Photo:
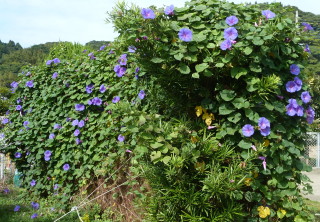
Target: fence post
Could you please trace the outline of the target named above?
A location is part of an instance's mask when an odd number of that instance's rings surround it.
[[[319,168],[320,166],[320,134],[318,131],[317,136],[317,168]]]

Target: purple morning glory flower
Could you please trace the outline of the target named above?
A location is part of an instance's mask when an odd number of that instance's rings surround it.
[[[94,86],[93,84],[90,84],[86,86],[86,91],[88,94],[92,93]]]
[[[52,158],[49,156],[44,156],[44,160],[47,161],[48,161]]]
[[[273,11],[267,10],[263,10],[262,13],[262,15],[266,17],[266,19],[271,19],[275,17],[276,16],[275,13],[271,12]]]
[[[302,22],[304,23],[300,23],[304,26],[304,31],[308,31],[313,30],[313,27],[308,23]]]
[[[31,205],[33,209],[38,210],[40,206],[39,203],[33,202],[31,202]]]
[[[20,104],[22,100],[19,98],[18,98],[16,102],[18,103],[16,104]]]
[[[76,118],[75,120],[72,121],[72,126],[77,126],[79,122]]]
[[[227,50],[227,49],[231,50],[232,44],[231,40],[228,39],[224,41],[220,44],[220,48],[223,50]]]
[[[171,6],[167,6],[164,10],[164,13],[167,15],[171,16],[174,15],[174,5],[169,5]]]
[[[128,48],[128,52],[131,53],[136,53],[134,52],[138,49],[134,46],[129,46]]]
[[[311,97],[308,91],[304,91],[306,92],[302,92],[301,97],[302,101],[305,103],[309,103],[311,101]]]
[[[102,45],[99,50],[101,51],[105,49],[107,47],[104,45]]]
[[[145,95],[145,91],[143,90],[141,90],[138,95],[138,96],[141,100],[144,99]]]
[[[225,21],[226,21],[226,23],[230,26],[232,26],[238,23],[238,18],[235,16],[231,16],[227,17]]]
[[[192,40],[193,35],[191,30],[187,28],[183,28],[181,29],[180,30],[178,34],[179,38],[179,39],[183,41],[188,42]]]
[[[299,75],[300,71],[300,69],[298,65],[294,64],[293,64],[291,65],[290,66],[290,72],[295,75]]]
[[[103,93],[106,91],[106,86],[105,88],[104,84],[102,84],[99,89],[100,92]]]
[[[300,91],[302,87],[302,80],[300,78],[296,77],[295,76],[294,81],[296,84],[296,91]]]
[[[138,73],[140,71],[140,67],[138,67],[135,69],[135,73]]]
[[[36,180],[32,179],[31,183],[30,181],[30,186],[32,186],[32,187],[36,185]]]
[[[83,142],[78,138],[75,139],[77,145],[78,145]]]
[[[4,133],[0,133],[0,139],[4,139],[5,138],[5,134]]]
[[[89,56],[91,60],[94,60],[96,58],[92,52],[87,55]]]
[[[33,81],[34,80],[29,80],[31,81],[27,81],[26,84],[27,87],[32,88],[34,86]]]
[[[312,124],[314,120],[314,117],[307,117],[306,120],[308,123],[308,124]]]
[[[120,77],[121,77],[125,74],[126,70],[126,68],[119,65],[117,65],[114,67],[114,71],[115,71],[117,76]]]
[[[14,156],[16,157],[14,158],[21,158],[21,153],[20,152],[16,152]]]
[[[19,111],[23,108],[22,107],[21,105],[17,105],[16,108],[17,111]]]
[[[123,142],[125,139],[125,137],[124,136],[120,134],[119,136],[118,134],[118,140],[119,142]]]
[[[249,137],[253,135],[254,133],[254,127],[252,125],[248,124],[247,124],[243,126],[242,131],[242,132],[245,137]]]
[[[4,118],[2,121],[2,124],[6,124],[10,121],[9,120],[8,118]]]
[[[52,79],[56,79],[58,77],[58,73],[56,72],[55,71],[52,75]]]
[[[14,209],[14,212],[16,212],[20,211],[20,208],[22,208],[18,205],[16,205]]]
[[[116,65],[114,68],[114,70],[117,74],[118,73],[121,67],[120,65]]]
[[[310,53],[311,51],[308,44],[306,44],[304,50],[306,52]]]
[[[238,37],[238,33],[236,29],[233,27],[228,27],[230,28],[226,28],[224,31],[224,38],[228,40],[234,40]]]
[[[311,106],[310,105],[306,111],[307,118],[308,117],[314,117],[315,116],[315,112]]]
[[[306,119],[309,124],[312,124],[314,120],[315,114],[315,113],[312,107],[310,105],[306,111],[306,115],[307,117]]]
[[[51,61],[55,62],[53,63],[56,64],[60,63],[60,59],[56,58],[55,58]]]
[[[297,114],[297,110],[299,106],[296,100],[297,99],[290,99],[288,100],[289,104],[286,107],[287,113],[286,111],[287,115],[292,116],[296,115]]]
[[[59,188],[59,184],[55,184],[53,187],[54,190],[57,190]]]
[[[263,129],[260,128],[260,132],[262,136],[268,136],[269,135],[271,130],[270,131],[270,127],[267,127]]]
[[[74,136],[76,136],[76,137],[80,134],[80,130],[78,129],[77,128],[74,132]]]
[[[31,219],[34,219],[38,217],[38,215],[39,214],[35,213],[31,216]]]
[[[286,88],[287,92],[288,92],[292,93],[297,91],[297,84],[293,81],[288,81],[286,84]]]
[[[61,129],[62,128],[60,124],[55,124],[53,128],[56,129]]]
[[[78,127],[82,128],[83,126],[84,128],[85,124],[84,120],[82,120],[78,122]]]
[[[122,54],[119,59],[118,61],[120,65],[124,66],[127,65],[127,54]]]
[[[118,72],[115,74],[119,77],[122,77],[126,72],[127,69],[124,67],[120,67],[119,72]]]
[[[13,88],[14,89],[18,87],[18,82],[13,81],[10,85],[12,89]]]
[[[304,115],[304,108],[302,106],[298,106],[296,109],[296,115],[301,117],[302,116]]]
[[[118,103],[120,101],[120,97],[119,96],[116,96],[112,99],[112,103]]]
[[[264,129],[268,127],[270,127],[270,121],[266,118],[265,117],[261,117],[260,119],[259,117],[258,124],[258,125],[260,129]]]
[[[100,106],[102,104],[102,100],[100,98],[96,97],[94,98],[93,99],[93,105]]]
[[[95,105],[100,106],[102,104],[102,100],[100,98],[96,97],[90,100],[88,100],[88,105]]]
[[[76,104],[75,106],[75,110],[78,111],[83,111],[85,109],[85,105],[83,104]]]
[[[66,171],[70,169],[70,165],[66,163],[66,164],[63,165],[63,170]]]
[[[297,100],[295,99],[290,99],[289,98],[288,103],[293,105],[294,108],[297,108],[298,106]]]
[[[53,62],[53,60],[48,60],[47,62],[46,60],[46,65],[48,65],[48,66],[52,64]]]
[[[286,107],[286,114],[290,116],[293,116],[297,114],[296,111],[296,109],[293,104],[288,104]]]
[[[23,125],[26,127],[29,125],[29,121],[24,121]]]
[[[142,15],[144,19],[153,19],[155,18],[155,14],[152,9],[148,8],[143,8],[141,11],[141,15]]]
[[[53,153],[49,150],[46,150],[44,153],[45,156],[49,156],[49,158],[52,154]]]

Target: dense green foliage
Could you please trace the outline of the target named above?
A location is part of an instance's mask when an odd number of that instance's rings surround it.
[[[309,90],[304,70],[309,55],[300,44],[303,27],[297,27],[293,21],[285,16],[287,12],[277,5],[269,5],[269,9],[276,13],[276,18],[266,19],[255,5],[247,6],[213,0],[190,1],[185,8],[176,8],[173,15],[164,15],[163,10],[152,7],[156,15],[154,19],[144,19],[137,7],[128,8],[121,3],[109,16],[120,36],[113,44],[95,51],[82,52],[81,46],[68,44],[55,47],[50,54],[51,61],[29,69],[29,75],[22,74],[16,92],[19,102],[10,108],[6,151],[15,159],[16,165],[23,174],[23,184],[35,196],[52,197],[61,201],[63,207],[67,208],[72,195],[108,176],[123,163],[130,160],[130,164],[113,177],[113,184],[118,185],[127,179],[142,178],[150,185],[150,191],[142,201],[145,207],[145,217],[147,221],[309,221],[313,218],[303,201],[300,189],[310,190],[301,171],[310,169],[299,159],[304,149],[304,137],[308,127],[305,116],[290,116],[285,113],[289,99],[296,99],[305,110],[310,104],[303,104],[300,98],[301,92]],[[224,30],[229,27],[225,20],[230,15],[236,16],[240,22],[234,25],[238,32],[237,38],[227,50],[220,47],[224,40]],[[290,94],[286,89],[286,83],[295,77],[290,72],[291,64],[297,64],[301,68],[302,90]],[[258,122],[264,117],[271,121],[270,134],[259,133],[262,128]],[[192,30],[192,41],[184,41],[177,36],[183,27]],[[255,133],[249,136],[244,135],[243,128],[246,124],[254,125]],[[134,191],[137,196],[141,196],[142,188]],[[18,105],[22,105],[22,111],[16,111]],[[120,65],[125,71],[120,74]]]

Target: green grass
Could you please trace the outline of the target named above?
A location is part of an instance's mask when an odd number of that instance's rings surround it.
[[[314,209],[314,211],[313,211],[316,216],[314,217],[316,218],[315,222],[320,222],[320,215],[316,215],[319,214],[320,214],[320,202],[316,201],[311,201],[313,200],[306,199],[305,202],[306,200],[306,204]]]

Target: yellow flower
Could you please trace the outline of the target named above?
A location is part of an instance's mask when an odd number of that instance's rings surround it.
[[[246,178],[244,179],[244,183],[246,186],[250,186],[252,181],[252,178]]]
[[[286,215],[286,210],[285,210],[281,208],[279,208],[277,212],[277,216],[281,219]]]
[[[196,137],[192,136],[191,137],[191,142],[194,143],[198,142],[198,139]]]
[[[205,120],[205,124],[206,122],[207,126],[210,126],[212,122],[213,119],[214,121],[214,116],[211,112],[211,114],[209,114],[205,112],[202,117],[203,120]]]
[[[270,145],[270,141],[266,139],[266,141],[265,139],[262,145],[265,147],[269,146]]]
[[[204,109],[200,106],[196,106],[195,108],[197,117],[201,116],[203,112]]]
[[[259,213],[259,215],[261,218],[265,218],[271,214],[270,209],[269,207],[259,206],[257,209]]]

